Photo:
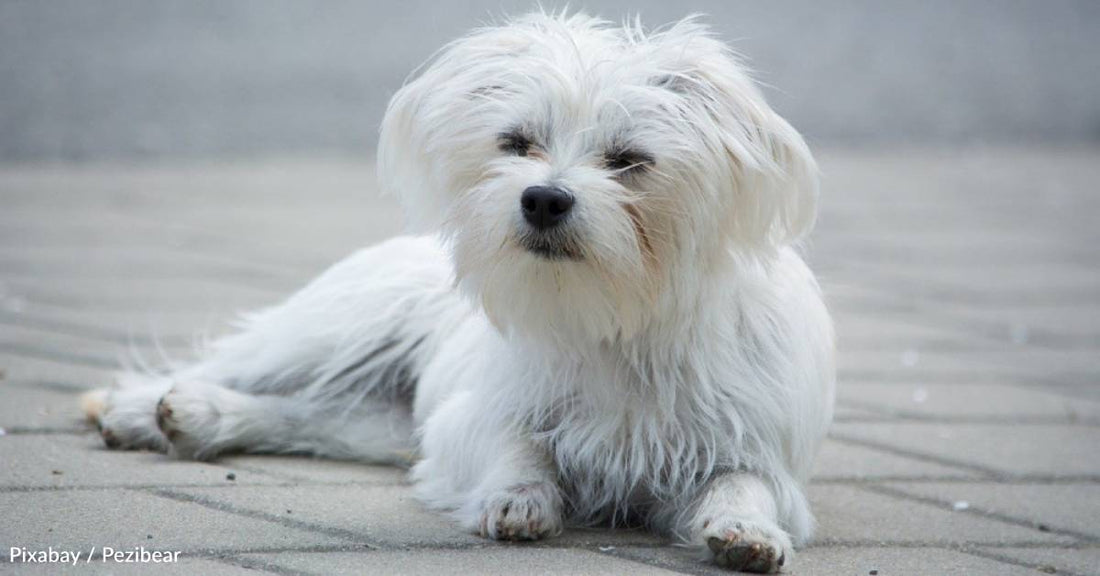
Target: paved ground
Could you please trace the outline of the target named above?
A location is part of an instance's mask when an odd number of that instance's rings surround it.
[[[179,566],[81,565],[70,573],[123,572],[235,574],[257,569],[278,574],[385,573],[706,574],[714,570],[642,533],[577,530],[540,545],[491,544],[464,533],[413,502],[399,472],[383,468],[287,458],[233,457],[211,464],[173,462],[153,453],[108,453],[75,417],[75,393],[108,382],[108,372],[133,349],[154,363],[165,354],[185,357],[199,332],[220,333],[232,311],[272,303],[352,248],[397,233],[398,224],[393,204],[373,198],[369,164],[288,161],[229,165],[0,168],[0,496],[0,572],[59,573],[59,566],[12,566],[10,547],[88,550],[91,546],[182,551]],[[809,493],[820,520],[819,540],[797,557],[791,574],[1100,574],[1100,191],[1100,149],[1067,149],[1051,151],[975,150],[960,152],[823,152],[827,200],[810,258],[825,286],[839,325],[841,381],[838,416]]]

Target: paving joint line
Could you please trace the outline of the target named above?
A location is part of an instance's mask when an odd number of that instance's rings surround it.
[[[146,492],[166,499],[199,505],[211,509],[235,515],[279,524],[285,527],[319,534],[355,543],[373,547],[377,547],[372,539],[361,534],[353,531],[302,521],[255,510],[247,509],[168,489],[153,489]]]
[[[52,486],[0,486],[0,493],[67,492],[117,490],[126,490],[151,492],[161,489],[169,490],[190,489],[271,488],[301,488],[313,487],[317,488],[350,487],[376,488],[381,487],[400,487],[404,484],[368,480],[331,482],[302,480],[290,480],[263,472],[249,472],[271,476],[280,482],[264,483],[229,482],[208,484],[196,483],[172,484],[78,485]],[[228,471],[242,469],[229,466],[220,466]]]
[[[890,482],[941,483],[994,484],[1007,486],[1094,484],[1100,483],[1100,475],[1047,476],[1035,475],[1020,475],[997,478],[966,476],[900,476],[840,477],[833,477],[811,478],[811,484],[829,484],[852,485],[875,484]]]
[[[1074,538],[1083,542],[1098,543],[1100,539],[1096,536],[1074,530],[1055,527],[1042,523],[986,510],[972,505],[964,510],[955,510],[952,503],[936,498],[912,494],[899,489],[881,485],[869,485],[862,487],[866,490],[884,495],[934,506],[938,508],[980,517],[1034,530],[1041,533],[1059,535]]]
[[[941,465],[963,469],[984,474],[994,479],[1007,476],[1005,474],[997,470],[980,465],[973,464],[939,456],[915,452],[875,441],[862,439],[844,434],[838,434],[834,431],[830,431],[827,437],[839,442],[878,450],[896,455]]]
[[[180,347],[190,344],[190,339],[176,334],[161,336],[142,335],[89,323],[67,321],[38,316],[24,312],[18,314],[0,313],[0,324],[57,335],[107,344],[133,345],[149,347],[156,346]]]
[[[82,436],[87,434],[88,430],[76,427],[71,428],[53,427],[37,427],[16,426],[12,427],[7,427],[3,428],[5,435],[19,436],[54,435]]]
[[[33,345],[12,343],[0,343],[0,352],[10,354],[17,357],[43,360],[68,365],[110,370],[117,370],[120,366],[119,361],[109,361],[98,355],[91,355],[71,353],[59,353],[53,350]]]
[[[241,555],[228,555],[226,556],[213,558],[212,560],[231,566],[274,574],[281,576],[317,576],[313,573],[288,569],[273,563],[267,562],[254,558],[246,558]]]
[[[869,548],[878,549],[901,548],[936,548],[959,551],[969,547],[1059,549],[1073,550],[1091,548],[1090,543],[1074,542],[1058,542],[1027,540],[1003,541],[943,540],[876,540],[872,541],[819,538],[803,549],[854,548]]]
[[[961,552],[977,557],[992,560],[1006,564],[1013,565],[1038,571],[1048,567],[1048,565],[1022,560],[1005,555],[996,553],[986,549],[978,548],[961,550]],[[1067,576],[1089,576],[1089,575],[1057,567],[1056,574]]]
[[[78,394],[89,391],[91,388],[66,382],[46,380],[30,379],[12,379],[3,381],[3,385],[23,388],[28,389],[43,389],[58,392],[73,394]]]
[[[874,412],[880,415],[880,419],[859,416],[833,419],[836,421],[886,421],[919,422],[954,424],[999,424],[1022,425],[1058,425],[1096,427],[1100,426],[1100,418],[1088,417],[1078,417],[1067,414],[1062,416],[1030,415],[938,415],[911,411],[873,402],[846,399],[836,402],[838,406]],[[1038,392],[1035,388],[1007,383],[999,386],[1026,390],[1030,392]]]
[[[1002,425],[1023,426],[1064,426],[1090,428],[1100,427],[1100,419],[1089,417],[1080,419],[1071,417],[1037,416],[1004,417],[998,416],[939,416],[900,411],[879,416],[854,416],[834,418],[834,422],[843,423],[913,423],[946,424]],[[870,409],[860,405],[859,409]]]

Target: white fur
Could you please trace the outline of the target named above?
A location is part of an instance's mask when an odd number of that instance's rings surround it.
[[[350,256],[281,305],[247,317],[238,333],[218,341],[203,361],[159,378],[141,398],[120,390],[108,398],[100,423],[128,446],[159,447],[146,440],[155,417],[129,417],[121,428],[112,416],[156,409],[147,397],[160,397],[160,424],[180,456],[210,458],[223,451],[292,452],[400,463],[415,453],[415,490],[428,505],[452,512],[470,529],[495,538],[539,538],[560,532],[563,515],[578,523],[640,522],[711,551],[721,564],[742,570],[774,571],[812,534],[813,521],[803,490],[832,413],[834,374],[832,326],[814,278],[791,246],[812,227],[817,197],[816,165],[800,136],[769,107],[737,58],[693,18],[649,34],[636,23],[618,27],[584,16],[537,14],[475,32],[447,47],[393,98],[384,122],[378,154],[382,188],[400,196],[413,227],[430,234],[398,238]],[[533,184],[569,189],[577,204],[551,241],[568,248],[574,258],[546,259],[525,249],[519,194]],[[644,151],[653,161],[630,172],[611,169],[605,155],[622,148]],[[525,157],[501,149],[501,134],[519,130],[534,143]]]

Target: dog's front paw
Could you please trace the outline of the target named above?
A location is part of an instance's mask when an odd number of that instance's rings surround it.
[[[222,418],[222,409],[229,407],[220,405],[228,403],[220,392],[224,390],[220,387],[201,383],[176,383],[158,402],[155,409],[155,419],[157,425],[170,444],[169,455],[183,459],[206,459],[214,456]]]
[[[776,573],[791,560],[793,555],[790,537],[771,521],[732,517],[718,517],[704,521],[702,537],[716,564],[731,570],[756,573]]]
[[[482,536],[497,540],[535,540],[560,534],[562,527],[563,502],[558,488],[549,482],[537,482],[517,485],[493,495],[487,500],[482,512],[478,530]]]

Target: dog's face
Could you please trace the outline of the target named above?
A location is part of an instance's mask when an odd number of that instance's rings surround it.
[[[422,229],[441,229],[451,243],[457,279],[464,290],[478,298],[490,318],[502,329],[525,330],[563,342],[584,343],[630,338],[662,316],[679,315],[697,299],[709,273],[729,260],[729,251],[764,256],[801,235],[813,223],[817,171],[801,137],[767,106],[757,88],[725,47],[691,19],[648,35],[637,26],[615,27],[584,16],[561,17],[534,15],[503,26],[481,30],[448,46],[425,70],[394,97],[383,124],[378,155],[383,189],[400,195],[410,221]]]

